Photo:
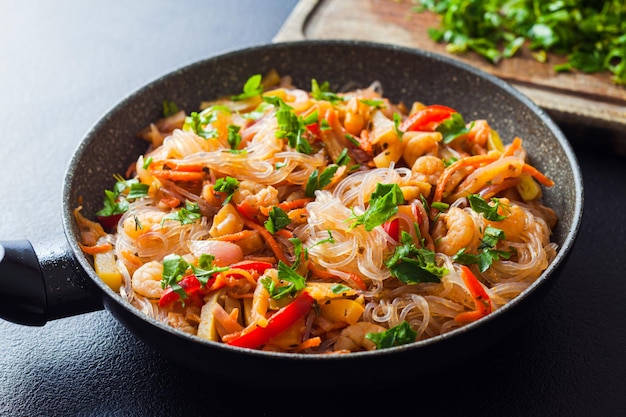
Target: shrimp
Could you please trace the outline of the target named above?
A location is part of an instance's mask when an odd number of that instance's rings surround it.
[[[463,210],[457,207],[451,207],[447,212],[441,215],[435,226],[432,234],[435,241],[436,251],[451,256],[455,255],[458,251],[464,248],[472,248],[475,244],[478,237],[475,231],[475,225],[471,216]]]
[[[145,297],[153,299],[157,299],[161,297],[164,291],[161,285],[161,282],[163,270],[163,265],[157,261],[151,261],[138,268],[132,275],[131,284],[133,290],[138,294]]]
[[[334,346],[335,351],[347,351],[352,352],[366,350],[373,350],[377,347],[374,342],[366,338],[367,333],[379,333],[385,331],[385,328],[376,324],[368,322],[359,322],[349,326],[342,330]]]
[[[486,120],[475,120],[472,124],[472,126],[467,136],[468,142],[473,145],[473,150],[476,154],[481,152],[476,152],[481,148],[484,150],[491,134],[491,129],[489,125]]]
[[[502,205],[498,211],[498,213],[507,217],[503,220],[499,221],[493,221],[485,220],[486,226],[494,227],[503,231],[506,237],[506,240],[513,240],[523,232],[526,227],[526,213],[519,205],[510,205],[509,200],[504,197],[499,200]]]
[[[127,216],[124,220],[122,226],[125,234],[131,238],[136,239],[148,232],[161,227],[161,222],[166,213],[158,210],[146,210],[140,212],[133,216]]]
[[[439,132],[406,132],[403,137],[405,144],[403,155],[405,162],[410,166],[412,166],[418,158],[425,155],[436,156],[438,155],[439,147],[439,143],[442,139],[442,134]]]
[[[243,203],[244,201],[252,207],[271,206],[279,204],[278,197],[278,190],[272,186],[268,186],[254,182],[254,181],[245,180],[240,182],[238,189],[233,195],[233,201],[237,204]]]
[[[416,159],[412,166],[412,176],[415,180],[426,182],[434,186],[436,185],[439,178],[443,173],[445,169],[444,162],[438,157],[430,155],[425,155]]]

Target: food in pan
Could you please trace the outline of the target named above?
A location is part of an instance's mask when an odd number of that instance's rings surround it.
[[[528,288],[555,257],[558,246],[549,239],[557,220],[555,212],[541,203],[542,189],[554,183],[530,164],[521,138],[506,138],[506,146],[487,120],[466,121],[460,113],[442,104],[394,103],[384,96],[380,83],[335,92],[313,79],[309,91],[294,87],[289,78],[270,72],[264,77],[253,75],[245,84],[242,92],[202,104],[198,111],[187,113],[166,100],[163,117],[139,133],[151,145],[123,177],[118,174],[111,190],[107,190],[97,221],[84,217],[79,206],[75,210],[83,251],[93,257],[95,272],[123,298],[149,316],[204,339],[245,348],[304,353],[343,353],[394,347],[443,334],[489,315]]]

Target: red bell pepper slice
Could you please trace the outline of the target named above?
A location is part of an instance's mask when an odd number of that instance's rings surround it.
[[[257,261],[242,261],[235,264],[230,265],[230,269],[240,269],[248,271],[254,271],[260,274],[262,274],[268,269],[273,267],[273,264],[269,262]]]
[[[457,111],[449,107],[441,105],[430,105],[432,106],[427,106],[417,111],[411,115],[399,125],[399,130],[404,132],[409,131],[433,131],[437,124],[451,117],[452,113],[457,113]]]
[[[398,242],[399,238],[399,220],[400,219],[397,218],[393,219],[382,224],[383,228],[391,238]]]
[[[307,130],[317,138],[321,137],[320,136],[320,128],[318,124],[317,123],[313,123],[305,126]]]
[[[183,289],[187,295],[187,298],[190,298],[194,304],[198,304],[202,305],[202,300],[200,294],[202,287],[202,285],[195,275],[189,275],[181,279],[178,283]],[[167,307],[172,303],[180,299],[180,295],[169,286],[162,295],[159,301],[159,307]]]
[[[227,342],[228,345],[253,349],[257,348],[267,343],[271,338],[280,334],[309,312],[313,306],[314,302],[313,298],[307,291],[303,291],[300,295],[289,304],[281,309],[270,318],[266,327],[255,327],[251,330],[243,333],[239,336]]]
[[[492,307],[490,298],[481,284],[476,277],[467,266],[461,264],[461,276],[475,302],[475,310],[470,312],[464,312],[457,315],[454,320],[458,322],[473,322],[487,315],[492,312]]]

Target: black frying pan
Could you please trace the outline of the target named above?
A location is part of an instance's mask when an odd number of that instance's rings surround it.
[[[268,45],[239,51],[196,63],[160,78],[124,100],[95,125],[74,154],[68,169],[64,187],[63,220],[66,236],[62,243],[40,244],[35,252],[28,241],[0,242],[0,317],[23,324],[44,325],[46,321],[105,307],[132,332],[155,349],[190,368],[217,375],[230,376],[235,366],[246,380],[275,380],[293,374],[299,375],[296,381],[340,383],[340,372],[374,368],[381,376],[393,376],[398,368],[414,367],[415,372],[428,372],[441,362],[453,363],[475,353],[511,330],[553,282],[564,264],[576,237],[582,216],[583,196],[580,168],[567,141],[551,119],[528,99],[502,81],[456,61],[414,49],[351,41],[314,41]],[[522,137],[534,165],[554,180],[556,185],[544,193],[544,202],[557,212],[560,218],[552,239],[560,246],[556,259],[532,286],[509,304],[481,320],[447,334],[413,344],[385,350],[341,355],[282,354],[240,349],[202,340],[175,330],[146,316],[122,300],[96,276],[90,260],[79,249],[72,211],[83,197],[83,214],[92,218],[102,204],[103,190],[111,186],[113,173],[123,173],[146,149],[146,143],[135,138],[135,133],[161,116],[163,99],[171,100],[189,112],[197,109],[201,101],[237,92],[250,75],[273,69],[293,77],[295,85],[308,89],[311,78],[330,81],[333,90],[348,85],[365,87],[375,80],[381,81],[386,95],[394,101],[421,101],[427,104],[445,104],[458,110],[466,120],[485,118],[507,143],[516,135]]]

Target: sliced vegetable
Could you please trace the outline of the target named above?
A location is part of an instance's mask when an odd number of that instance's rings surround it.
[[[475,310],[470,312],[464,312],[459,314],[455,317],[455,321],[460,322],[473,322],[487,315],[492,312],[492,307],[490,298],[480,282],[468,267],[464,265],[460,265],[461,273],[461,277],[475,302]]]
[[[314,304],[314,300],[308,292],[304,291],[289,304],[278,311],[269,319],[266,327],[261,327],[255,326],[249,329],[244,330],[242,334],[235,338],[228,341],[227,344],[234,346],[255,349],[265,344],[273,337],[278,335],[289,327],[299,319],[309,313]]]
[[[382,226],[385,231],[390,237],[396,241],[398,242],[400,229],[399,228],[399,219],[397,218],[392,220],[385,222]]]
[[[195,305],[201,306],[203,303],[199,295],[202,288],[202,284],[195,275],[188,275],[183,278],[177,283],[184,293],[183,299],[190,299]],[[170,305],[181,298],[181,291],[173,289],[172,287],[168,287],[163,293],[159,301],[159,307],[166,307]]]
[[[399,130],[403,132],[410,131],[433,131],[437,124],[451,117],[452,113],[457,113],[456,110],[446,106],[440,105],[429,105],[415,112],[399,125]]]

